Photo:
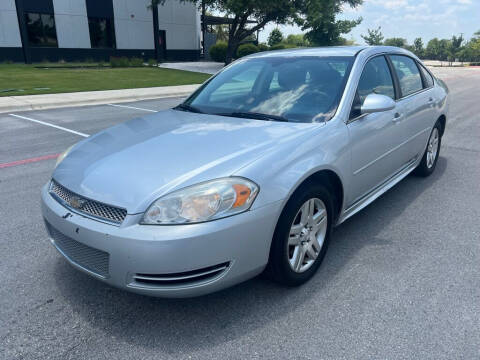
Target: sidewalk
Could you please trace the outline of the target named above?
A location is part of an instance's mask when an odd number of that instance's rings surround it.
[[[144,88],[102,91],[82,92],[53,94],[0,97],[0,113],[45,109],[53,108],[95,105],[135,101],[159,98],[172,97],[181,97],[189,95],[201,85],[199,83],[194,85],[168,86],[164,87]]]
[[[221,70],[225,65],[224,63],[215,62],[211,61],[198,61],[194,62],[168,62],[157,65],[162,68],[182,70],[189,71],[205,73],[210,74],[214,74]]]

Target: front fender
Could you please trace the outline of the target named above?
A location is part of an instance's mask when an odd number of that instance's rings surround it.
[[[341,181],[344,189],[344,203],[348,196],[349,176],[351,165],[351,155],[349,149],[349,135],[345,123],[339,119],[335,119],[325,124],[312,124],[312,130],[303,136],[285,144],[274,148],[259,159],[238,171],[235,175],[243,176],[256,182],[260,187],[260,192],[252,207],[254,209],[279,201],[283,201],[283,207],[293,193],[308,177],[321,170],[330,170],[337,174]],[[344,204],[340,204],[343,211]]]

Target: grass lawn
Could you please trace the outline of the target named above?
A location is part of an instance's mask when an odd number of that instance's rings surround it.
[[[121,89],[165,86],[193,84],[202,83],[211,76],[207,74],[154,67],[126,68],[95,67],[77,68],[59,68],[57,64],[47,68],[38,68],[34,66],[49,66],[42,64],[33,65],[5,64],[0,64],[0,96],[26,95],[71,92]],[[7,89],[15,89],[10,91]]]

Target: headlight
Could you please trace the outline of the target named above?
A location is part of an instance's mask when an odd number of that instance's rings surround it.
[[[71,150],[72,149],[74,145],[73,145],[68,148],[62,153],[58,156],[56,162],[55,167],[56,167],[61,163]]]
[[[243,178],[237,177],[224,178],[206,182],[176,191],[158,199],[150,206],[144,215],[142,222],[144,224],[159,224],[163,225],[197,223],[222,218],[243,212],[249,209],[258,193],[258,186],[253,182]]]

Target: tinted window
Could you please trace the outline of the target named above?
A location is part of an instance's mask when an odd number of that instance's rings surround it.
[[[362,73],[358,86],[352,110],[351,117],[352,118],[360,116],[360,109],[367,96],[371,94],[378,94],[387,96],[395,100],[395,95],[394,86],[390,70],[386,60],[384,56],[380,56],[372,59],[366,64]]]
[[[357,89],[358,95],[362,104],[365,99],[368,95],[373,93],[378,94],[385,95],[395,100],[394,86],[389,67],[385,59],[382,55],[371,60],[366,64],[360,79],[359,84]]]
[[[424,65],[420,65],[420,68],[423,74],[425,81],[425,88],[428,88],[433,86],[434,85],[434,81],[432,75],[422,66]]]
[[[91,48],[116,48],[115,35],[114,24],[113,19],[107,18],[96,18],[88,17],[89,24],[89,28],[91,44]]]
[[[404,97],[421,90],[423,87],[421,76],[418,68],[415,61],[409,57],[403,56],[396,56],[391,56],[391,59],[398,77],[402,94],[403,98]]]
[[[210,97],[210,101],[215,102],[226,100],[232,97],[244,96],[252,92],[253,87],[258,76],[262,68],[261,64],[255,64],[255,65],[244,69],[237,74],[231,78],[227,80],[220,86],[211,93]]]
[[[30,46],[37,47],[58,47],[54,16],[50,14],[30,13],[26,13],[25,18],[27,27],[28,39]]]
[[[190,98],[185,103],[192,106],[206,113],[226,115],[241,112],[252,112],[270,115],[281,116],[292,122],[318,122],[328,120],[334,115],[342,94],[353,61],[353,57],[313,57],[299,56],[273,57],[269,56],[242,60],[221,72]]]

